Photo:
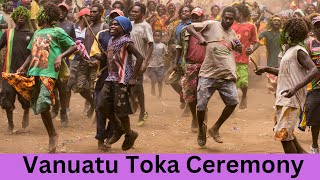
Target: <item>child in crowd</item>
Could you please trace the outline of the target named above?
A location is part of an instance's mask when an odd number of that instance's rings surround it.
[[[155,86],[158,82],[159,98],[161,98],[162,94],[162,83],[164,79],[165,74],[164,59],[164,55],[166,54],[167,50],[167,49],[166,45],[161,42],[162,38],[162,32],[158,30],[154,31],[153,35],[154,39],[154,43],[153,45],[154,47],[147,70],[148,77],[150,77],[152,89],[151,87],[151,93],[154,97],[156,94],[155,90]]]

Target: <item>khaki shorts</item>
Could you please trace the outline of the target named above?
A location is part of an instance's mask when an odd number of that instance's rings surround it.
[[[294,135],[293,133],[298,121],[299,121],[300,109],[290,107],[278,106],[276,107],[275,118],[274,135],[274,139],[278,141],[290,141],[294,139]]]

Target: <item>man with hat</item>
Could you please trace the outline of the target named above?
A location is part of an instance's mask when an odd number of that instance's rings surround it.
[[[59,78],[56,83],[56,87],[55,92],[56,103],[53,107],[51,111],[51,116],[53,119],[58,116],[59,106],[61,106],[60,114],[61,124],[64,127],[66,127],[69,119],[67,111],[71,111],[69,109],[70,100],[71,96],[71,92],[72,91],[67,88],[67,80],[63,80]],[[61,27],[71,38],[75,40],[76,37],[73,23],[67,20],[66,18],[68,14],[69,8],[68,4],[62,3],[58,5],[61,11],[60,17],[59,20],[59,27]],[[65,61],[65,63],[69,64],[68,58],[67,58],[63,60]]]
[[[197,96],[196,96],[199,72],[202,64],[205,57],[205,47],[200,45],[198,40],[193,36],[191,36],[185,28],[181,32],[179,37],[177,41],[176,48],[178,55],[182,59],[182,63],[180,65],[176,60],[177,66],[181,65],[181,69],[183,70],[184,74],[181,80],[181,83],[184,101],[189,105],[192,115],[192,119],[191,130],[196,133],[198,129],[198,125],[196,113]],[[192,10],[191,15],[191,19],[193,23],[203,22],[205,18],[204,15],[204,11],[199,7],[197,7]]]

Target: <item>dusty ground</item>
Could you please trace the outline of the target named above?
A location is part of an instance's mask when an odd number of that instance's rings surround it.
[[[128,153],[281,153],[282,149],[280,143],[273,140],[272,135],[274,97],[270,94],[267,94],[266,85],[266,81],[265,77],[257,78],[251,80],[249,94],[248,109],[244,110],[237,109],[235,115],[226,122],[221,129],[221,134],[224,140],[223,144],[215,143],[212,138],[208,138],[206,147],[202,148],[198,147],[196,140],[197,135],[190,130],[191,116],[187,118],[182,118],[177,95],[169,85],[164,87],[164,97],[162,101],[150,95],[150,86],[147,82],[145,88],[146,96],[147,110],[149,113],[149,118],[143,127],[136,127],[138,116],[136,115],[131,116],[132,128],[140,133],[133,149],[126,152]],[[84,100],[76,93],[72,98],[71,106],[72,110],[71,114],[70,123],[68,128],[62,128],[58,119],[54,120],[55,125],[60,137],[57,152],[62,153],[100,153],[97,149],[97,142],[94,138],[95,134],[95,127],[92,123],[92,120],[87,119],[82,113],[84,105]],[[47,149],[48,139],[44,126],[39,116],[31,116],[30,124],[26,131],[21,131],[21,126],[22,110],[17,102],[17,108],[14,115],[15,123],[17,132],[13,135],[5,135],[7,124],[4,111],[0,111],[0,153],[46,153]],[[224,106],[217,92],[211,99],[209,107],[209,128],[216,121]],[[308,152],[311,142],[311,136],[310,132],[303,133],[296,130],[297,137]],[[114,145],[110,151],[105,153],[124,153],[121,149],[122,138],[119,142]]]

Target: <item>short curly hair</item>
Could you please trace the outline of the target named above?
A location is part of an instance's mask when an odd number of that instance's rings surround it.
[[[235,6],[234,8],[238,10],[241,15],[246,18],[250,17],[251,13],[250,10],[245,4],[241,3],[236,5]]]
[[[295,18],[288,20],[284,25],[284,27],[282,33],[283,34],[282,36],[283,44],[298,44],[303,42],[307,37],[309,32],[306,24],[305,21],[299,18]]]
[[[43,5],[43,6],[39,11],[37,15],[37,20],[39,20],[43,22],[44,23],[49,23],[53,25],[54,24],[59,21],[60,16],[61,12],[60,8],[55,4],[51,2],[48,2]]]
[[[191,14],[191,11],[195,8],[193,6],[189,5],[184,5],[179,9],[178,14],[181,19],[181,15],[182,11],[185,7],[189,8]]]

